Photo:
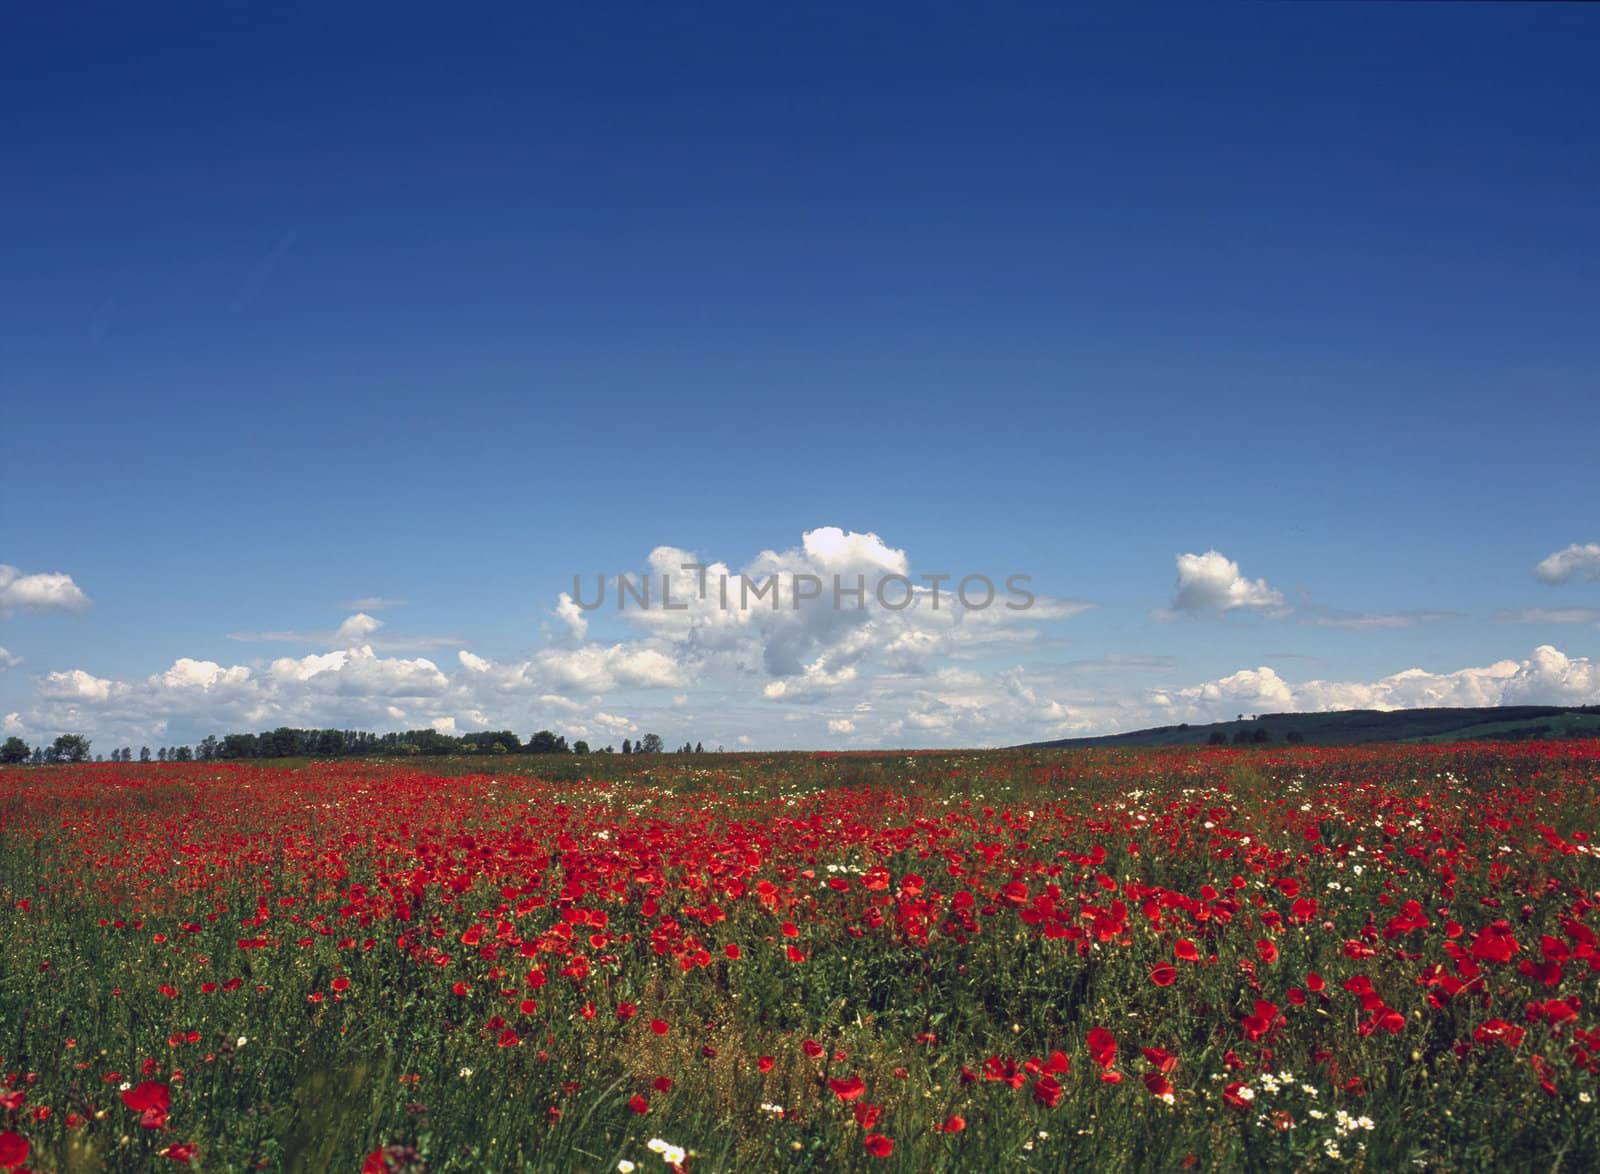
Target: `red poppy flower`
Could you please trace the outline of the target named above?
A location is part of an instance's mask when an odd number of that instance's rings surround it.
[[[133,1089],[122,1092],[121,1098],[128,1109],[141,1114],[139,1126],[147,1130],[156,1130],[165,1126],[170,1105],[170,1090],[166,1084],[148,1080],[142,1082]]]
[[[1094,1027],[1088,1032],[1087,1045],[1091,1058],[1103,1069],[1110,1068],[1115,1061],[1117,1046],[1115,1038],[1109,1030],[1103,1027]]]
[[[673,1086],[673,1082],[671,1078],[663,1075],[656,1078],[653,1082],[653,1086],[656,1091],[663,1093],[668,1092]]]
[[[1519,1047],[1525,1035],[1525,1029],[1514,1025],[1501,1018],[1492,1018],[1475,1028],[1473,1035],[1477,1042],[1487,1044],[1499,1042],[1511,1049]]]
[[[853,1075],[845,1079],[829,1078],[828,1085],[841,1101],[849,1102],[859,1097],[864,1093],[866,1086],[863,1080],[858,1076]]]
[[[1151,981],[1157,986],[1164,987],[1171,985],[1177,978],[1177,969],[1169,963],[1159,963],[1151,969],[1149,976]]]
[[[1502,918],[1481,930],[1474,938],[1470,957],[1476,960],[1503,963],[1509,962],[1513,954],[1520,950],[1520,945],[1514,938],[1510,924]]]
[[[1226,1085],[1223,1089],[1224,1100],[1231,1106],[1242,1111],[1249,1108],[1254,1095],[1243,1095],[1251,1092],[1242,1081],[1235,1081]]]
[[[1143,1056],[1162,1073],[1170,1073],[1177,1065],[1178,1057],[1164,1049],[1153,1047],[1144,1047],[1142,1051]]]
[[[818,1043],[811,1039],[807,1039],[802,1042],[802,1048],[807,1056],[814,1059],[823,1055],[825,1049]]]
[[[11,1170],[23,1164],[28,1158],[30,1151],[30,1142],[12,1130],[0,1133],[0,1168]]]
[[[942,1132],[953,1134],[958,1133],[964,1130],[966,1126],[966,1122],[963,1116],[954,1114],[946,1119],[942,1126],[938,1127]]]
[[[1175,945],[1174,952],[1178,959],[1194,963],[1200,956],[1194,943],[1186,938],[1178,941]]]
[[[649,1104],[644,1096],[636,1094],[628,1100],[628,1106],[634,1113],[643,1115],[647,1113],[649,1109]]]
[[[653,1018],[649,1024],[651,1032],[659,1036],[664,1036],[670,1029],[667,1022],[659,1018]]]
[[[894,1147],[893,1141],[889,1138],[880,1134],[868,1134],[864,1139],[864,1147],[870,1155],[880,1158],[887,1158],[892,1154]]]
[[[1249,1040],[1258,1041],[1268,1034],[1280,1019],[1280,1009],[1275,1003],[1259,1000],[1254,1003],[1253,1015],[1245,1016],[1241,1022],[1241,1029]]]

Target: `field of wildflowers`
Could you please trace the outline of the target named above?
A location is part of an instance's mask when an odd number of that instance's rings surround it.
[[[85,766],[0,770],[0,1170],[309,1170],[318,1171],[1139,1169],[1595,1169],[1600,1157],[1594,1101],[1600,1057],[1599,741],[1539,744],[874,755],[677,756],[567,759],[567,778],[475,773],[483,760],[385,764]]]

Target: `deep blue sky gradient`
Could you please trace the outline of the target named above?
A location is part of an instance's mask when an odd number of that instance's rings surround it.
[[[69,573],[96,601],[88,614],[12,616],[0,638],[26,664],[0,676],[0,710],[26,705],[32,674],[71,667],[135,679],[187,655],[228,662],[283,653],[226,639],[235,630],[333,628],[347,598],[378,593],[413,601],[391,627],[454,635],[485,656],[526,655],[572,573],[631,568],[661,542],[739,563],[821,524],[876,532],[926,570],[1031,571],[1040,589],[1101,604],[1067,633],[1073,655],[1170,654],[1181,684],[1293,652],[1337,679],[1488,663],[1551,641],[1575,656],[1600,653],[1595,626],[1491,623],[1494,609],[1596,603],[1594,589],[1553,592],[1528,573],[1551,550],[1600,537],[1597,295],[1600,13],[1584,6],[1320,4],[1142,7],[615,5],[593,8],[166,4],[12,8],[0,21],[0,241],[1,563]],[[1451,610],[1464,618],[1372,633],[1230,616],[1218,624],[1152,623],[1171,593],[1174,555],[1216,547],[1302,604],[1361,611]]]

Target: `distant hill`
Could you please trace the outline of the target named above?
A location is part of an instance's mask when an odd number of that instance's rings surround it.
[[[1346,745],[1375,742],[1447,742],[1469,740],[1518,740],[1600,736],[1600,706],[1500,706],[1469,708],[1426,708],[1386,711],[1362,710],[1310,713],[1266,713],[1248,719],[1195,725],[1183,724],[1094,737],[1073,738],[1027,744],[1026,748],[1060,748],[1106,746],[1176,746],[1209,744],[1220,734],[1226,742],[1274,743],[1299,742],[1316,745]]]

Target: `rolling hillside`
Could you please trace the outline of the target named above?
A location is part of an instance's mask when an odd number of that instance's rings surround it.
[[[1213,742],[1218,734],[1226,741],[1336,745],[1394,741],[1445,742],[1477,739],[1512,740],[1600,736],[1600,706],[1570,707],[1540,706],[1506,706],[1471,708],[1428,708],[1388,711],[1360,710],[1314,713],[1267,713],[1247,719],[1197,725],[1182,724],[1094,737],[1066,739],[1028,744],[1028,748],[1123,746],[1201,745]]]

